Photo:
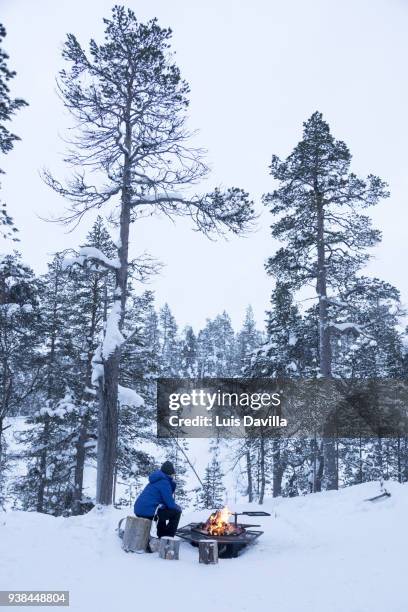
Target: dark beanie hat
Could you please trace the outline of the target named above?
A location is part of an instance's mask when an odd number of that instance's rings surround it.
[[[173,465],[172,462],[168,461],[166,461],[162,464],[161,469],[161,471],[166,474],[170,476],[176,473]]]

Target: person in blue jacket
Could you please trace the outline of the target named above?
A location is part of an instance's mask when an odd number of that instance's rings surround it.
[[[154,471],[149,477],[149,483],[143,490],[137,498],[134,505],[134,512],[136,516],[152,520],[156,514],[158,520],[157,529],[157,534],[159,538],[166,536],[174,537],[178,526],[182,511],[180,506],[174,500],[174,493],[176,488],[176,484],[174,480],[175,470],[173,464],[169,461],[165,461],[159,470]]]

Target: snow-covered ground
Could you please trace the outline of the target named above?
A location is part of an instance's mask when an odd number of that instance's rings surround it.
[[[114,531],[119,519],[126,511],[95,509],[83,517],[57,518],[36,513],[12,512],[0,514],[0,589],[70,590],[70,609],[83,612],[133,612],[137,610],[148,612],[260,611],[293,612],[408,612],[408,591],[406,585],[406,557],[408,549],[408,485],[386,483],[393,497],[374,504],[363,500],[379,492],[378,483],[369,483],[335,492],[328,492],[290,499],[267,500],[262,509],[272,512],[272,516],[259,519],[265,532],[258,542],[235,559],[222,560],[215,566],[199,565],[197,550],[186,543],[181,544],[180,561],[163,561],[155,554],[126,554],[121,549],[121,542]],[[207,511],[182,516],[182,524],[207,516]],[[233,509],[250,509],[248,505]]]

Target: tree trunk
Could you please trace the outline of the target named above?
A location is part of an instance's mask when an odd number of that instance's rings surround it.
[[[96,500],[98,504],[111,505],[113,496],[113,484],[114,472],[117,454],[117,440],[118,424],[117,413],[118,391],[119,361],[119,356],[116,351],[104,364],[104,379],[100,391],[100,396],[98,426],[97,469],[97,491]]]
[[[248,501],[250,504],[253,500],[253,486],[252,465],[250,452],[249,448],[246,452],[246,467],[247,473],[248,487],[247,491],[248,495]]]
[[[401,440],[399,435],[398,434],[397,441],[397,478],[399,483],[402,483],[402,472],[401,451]]]
[[[383,462],[383,447],[382,440],[381,436],[378,436],[377,442],[376,455],[376,459],[377,475],[378,479],[382,479],[384,475]]]
[[[260,457],[259,440],[257,440],[258,447],[257,450],[256,472],[256,494],[259,499],[260,489]]]
[[[323,378],[330,378],[332,375],[332,358],[330,340],[330,333],[328,311],[326,269],[325,240],[324,233],[324,210],[322,201],[316,181],[315,190],[317,201],[317,284],[319,328],[319,343],[320,373]],[[336,456],[335,439],[331,436],[326,435],[324,443],[324,480],[326,489],[338,489],[336,469]]]
[[[315,491],[319,493],[322,489],[322,485],[325,466],[325,459],[323,451],[321,447],[320,452],[320,453],[318,457],[318,464],[316,476],[316,486]],[[322,444],[323,446],[323,441]]]
[[[273,497],[278,497],[282,495],[282,487],[283,469],[281,461],[281,455],[280,450],[281,440],[278,438],[274,438],[272,443],[273,447]]]
[[[337,469],[336,456],[336,447],[335,438],[327,436],[323,438],[323,449],[324,467],[323,478],[325,489],[329,490],[338,489]]]
[[[359,441],[359,484],[362,484],[363,480],[363,456],[362,439],[360,434]]]
[[[97,459],[97,488],[96,501],[101,504],[111,505],[113,497],[113,485],[114,473],[117,457],[118,411],[118,390],[121,347],[117,347],[104,363],[104,374],[103,381],[99,388],[98,446]],[[122,330],[124,321],[126,304],[128,276],[128,258],[131,200],[131,176],[130,153],[131,143],[130,100],[127,111],[125,145],[127,153],[124,154],[123,179],[121,201],[120,228],[120,244],[118,251],[120,266],[116,272],[114,302],[113,308],[119,301],[121,314],[119,322],[119,329]]]
[[[320,446],[316,438],[312,441],[313,445],[313,475],[312,492],[320,492],[322,489],[322,482],[324,470],[324,454],[323,450],[324,440],[321,441]]]
[[[40,513],[44,511],[44,501],[46,484],[47,468],[47,448],[49,433],[49,417],[47,414],[44,418],[44,424],[42,440],[42,445],[43,447],[40,454],[39,467],[39,471],[40,475],[37,496],[36,511]]]
[[[262,505],[264,500],[266,480],[265,473],[265,443],[263,435],[261,435],[260,442],[260,485],[259,500],[259,504]]]
[[[327,292],[326,269],[325,243],[324,232],[324,210],[320,195],[319,196],[317,184],[315,188],[317,200],[317,281],[316,286],[318,298],[319,336],[319,342],[320,372],[322,377],[331,377],[331,357],[330,334],[328,314]]]
[[[85,444],[88,439],[88,420],[86,415],[81,420],[81,424],[77,442],[76,445],[76,456],[74,476],[73,510],[74,514],[81,514],[81,503],[83,492],[83,482],[86,453],[86,449]]]

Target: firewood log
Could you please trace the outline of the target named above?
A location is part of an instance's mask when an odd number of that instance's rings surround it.
[[[151,520],[134,516],[127,516],[123,539],[122,548],[127,552],[140,552],[146,550],[150,535],[151,524]]]
[[[155,537],[151,537],[149,542],[151,551],[154,552],[158,552],[160,543],[160,541],[159,539]]]
[[[217,541],[213,540],[199,540],[199,563],[208,564],[218,564],[218,545]]]
[[[168,537],[163,537],[160,539],[159,552],[159,557],[163,559],[170,560],[179,560],[179,551],[180,541],[174,538]]]

